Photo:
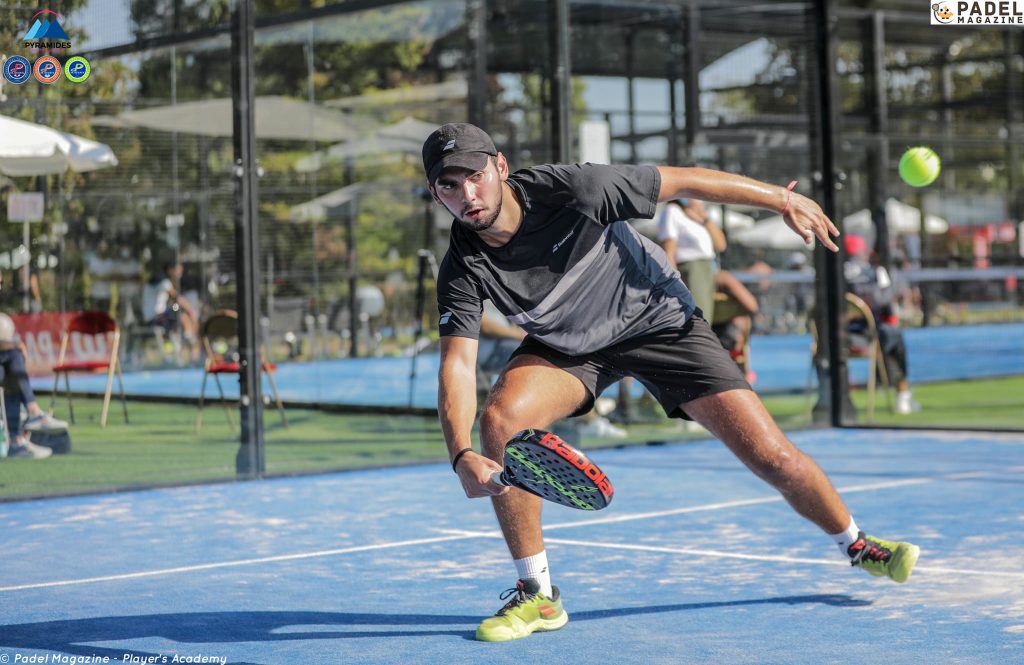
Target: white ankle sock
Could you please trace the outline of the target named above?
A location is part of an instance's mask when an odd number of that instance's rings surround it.
[[[856,523],[851,516],[851,520],[849,525],[845,531],[835,534],[830,534],[845,557],[849,557],[848,550],[849,546],[853,544],[857,539],[859,534],[859,529]]]
[[[552,588],[546,552],[542,550],[541,552],[535,555],[520,559],[515,559],[514,562],[519,579],[534,579],[540,584],[540,592],[549,597],[552,595]]]

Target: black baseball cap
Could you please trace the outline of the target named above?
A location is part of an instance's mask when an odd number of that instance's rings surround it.
[[[488,156],[497,156],[497,151],[491,138],[485,131],[469,123],[447,123],[431,133],[423,144],[422,153],[424,168],[428,182],[432,184],[444,168],[455,166],[477,171],[486,168]]]

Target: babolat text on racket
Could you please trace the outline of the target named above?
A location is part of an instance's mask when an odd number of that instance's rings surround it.
[[[495,483],[522,489],[559,504],[583,510],[599,510],[608,506],[612,499],[614,491],[612,484],[604,472],[581,452],[553,433],[534,429],[527,429],[517,433],[506,445],[504,453],[504,470],[493,474],[491,478]]]

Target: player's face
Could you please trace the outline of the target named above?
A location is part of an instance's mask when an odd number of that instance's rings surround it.
[[[479,232],[490,228],[497,220],[502,208],[502,170],[503,158],[500,154],[496,159],[489,158],[487,166],[478,172],[460,168],[452,168],[444,170],[431,188],[436,200],[443,205],[468,229]]]

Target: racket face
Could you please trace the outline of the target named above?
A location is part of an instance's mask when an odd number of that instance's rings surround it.
[[[612,484],[605,474],[582,453],[552,433],[540,430],[528,429],[517,433],[505,447],[503,477],[510,484],[535,494],[547,500],[573,508],[590,511],[603,509],[610,503],[614,492]]]

